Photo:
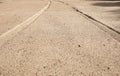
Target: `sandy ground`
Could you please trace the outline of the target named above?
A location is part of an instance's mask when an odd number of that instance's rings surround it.
[[[27,0],[22,1],[24,0],[1,0],[2,3],[0,3],[0,36],[3,32],[4,33],[8,30],[9,30],[22,22],[37,12],[47,4],[47,0],[29,0],[31,1]]]
[[[85,18],[72,9],[72,8],[61,3],[60,2],[52,1],[50,8],[39,17],[36,21],[31,24],[27,28],[23,30],[15,36],[7,41],[1,46],[0,47],[0,75],[3,76],[120,76],[120,43],[107,33],[106,33],[95,25],[95,24]]]
[[[77,8],[83,12],[102,22],[106,24],[111,27],[120,32],[120,1],[87,1],[73,0],[61,0],[63,1],[70,4],[71,5]]]

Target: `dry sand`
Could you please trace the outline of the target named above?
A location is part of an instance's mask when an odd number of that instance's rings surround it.
[[[1,1],[3,3],[0,3],[0,35],[3,33],[7,32],[7,30],[9,30],[16,26],[30,17],[40,10],[42,9],[40,8],[42,8],[47,4],[47,0],[46,1],[44,0],[45,1],[41,0],[29,0],[31,1],[25,0],[6,0],[4,1],[5,0]]]
[[[70,7],[62,3],[53,0],[49,8],[35,21],[31,24],[27,28],[22,30],[22,31],[11,38],[9,38],[9,35],[7,36],[9,40],[5,42],[1,47],[0,45],[0,75],[3,76],[120,76],[120,42],[119,42],[107,33],[96,26],[98,24],[93,23],[74,10]]]
[[[67,1],[62,0],[67,3],[68,3],[73,6],[80,10],[81,11],[98,20],[117,30],[120,32],[120,20],[119,22],[120,18],[120,1],[81,1],[77,0],[73,1],[75,0],[69,0],[71,1],[67,0],[69,1],[65,0]]]

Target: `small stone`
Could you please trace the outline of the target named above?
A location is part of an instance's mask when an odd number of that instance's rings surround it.
[[[44,70],[46,67],[47,66],[43,66]]]
[[[106,46],[104,43],[103,46]]]
[[[81,47],[81,45],[78,45],[78,47]]]
[[[108,70],[110,70],[110,67],[107,67]]]

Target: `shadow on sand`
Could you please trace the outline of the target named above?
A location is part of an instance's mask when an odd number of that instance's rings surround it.
[[[106,2],[108,1],[104,2],[94,3],[93,5],[97,6],[106,7],[114,7],[119,6],[120,8],[120,2]]]
[[[1,1],[0,3],[2,3]]]
[[[118,9],[115,9],[114,11],[114,9],[107,12],[112,12],[112,13],[117,15],[118,18],[120,18],[120,1],[115,2],[117,1],[106,1],[104,2],[97,2],[92,5],[97,6],[99,6],[104,8],[105,7],[118,7]]]

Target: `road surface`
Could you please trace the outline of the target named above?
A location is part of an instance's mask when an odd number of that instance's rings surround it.
[[[19,31],[18,32],[19,28],[15,29],[15,31],[11,32],[10,33],[5,35],[4,38],[0,38],[4,42],[0,46],[0,75],[3,76],[120,76],[120,42],[114,38],[109,34],[102,30],[94,23],[88,20],[77,12],[72,8],[56,0],[52,1],[49,6],[51,6],[45,10],[36,20],[32,22],[25,28]],[[11,35],[15,32],[17,32],[13,35]]]

